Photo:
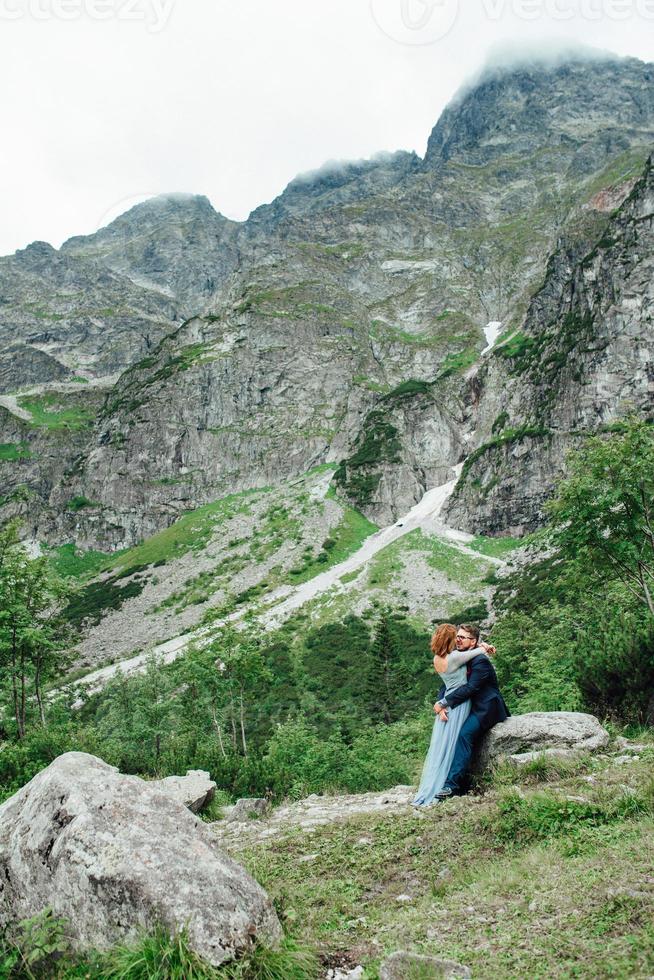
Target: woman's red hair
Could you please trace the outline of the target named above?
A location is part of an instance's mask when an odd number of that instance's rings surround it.
[[[434,655],[440,657],[444,657],[450,653],[455,647],[455,639],[457,631],[457,627],[449,623],[438,626],[433,635],[431,641],[431,650]]]

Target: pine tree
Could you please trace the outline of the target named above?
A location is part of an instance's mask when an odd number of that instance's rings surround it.
[[[400,650],[393,632],[391,611],[384,607],[380,613],[374,631],[366,668],[366,676],[365,691],[367,708],[373,720],[389,724],[398,718],[398,702],[403,686],[403,670]]]

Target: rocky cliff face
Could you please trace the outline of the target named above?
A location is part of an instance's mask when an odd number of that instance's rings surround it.
[[[490,439],[481,443],[466,461],[465,471],[449,510],[450,519],[470,529],[496,531],[508,528],[518,533],[535,527],[543,520],[542,508],[564,466],[566,455],[586,433],[608,429],[629,413],[654,418],[654,333],[652,323],[654,308],[654,170],[651,159],[621,208],[609,220],[603,234],[583,255],[562,248],[550,261],[544,286],[534,297],[522,329],[495,350],[483,378],[484,393],[478,411],[487,423],[493,417]]]
[[[554,68],[533,63],[511,70],[499,68],[487,70],[471,89],[464,89],[443,112],[429,139],[425,160],[425,168],[441,169],[444,164],[458,159],[470,166],[482,166],[508,155],[529,160],[538,149],[560,154],[562,166],[590,175],[606,157],[607,153],[649,139],[654,98],[654,70],[637,59],[597,58],[591,61],[570,60]],[[550,164],[532,159],[532,170],[544,172]]]
[[[201,312],[209,300],[237,267],[239,262],[239,225],[216,212],[207,198],[199,195],[172,194],[154,198],[132,208],[93,235],[70,238],[61,248],[63,254],[97,262],[144,289],[163,294],[174,303],[179,319]]]
[[[226,220],[203,198],[159,198],[133,209],[94,236],[72,239],[58,252],[40,243],[0,263],[5,333],[15,345],[8,356],[20,369],[19,384],[58,383],[76,371],[95,378],[122,371],[62,477],[32,481],[41,502],[35,532],[59,543],[71,539],[105,549],[126,546],[170,523],[182,512],[233,490],[273,483],[324,461],[339,462],[340,491],[382,524],[395,518],[474,451],[450,514],[460,525],[491,530],[532,527],[573,432],[620,414],[623,400],[598,366],[595,387],[584,387],[581,411],[573,410],[583,367],[567,365],[554,382],[543,365],[562,337],[589,335],[589,310],[577,305],[577,290],[604,285],[607,294],[589,301],[594,332],[648,329],[641,316],[614,318],[608,298],[616,254],[602,247],[584,273],[573,273],[639,175],[654,141],[654,90],[651,66],[626,58],[492,72],[457,97],[433,130],[425,160],[404,152],[357,164],[334,165],[292,182],[278,200],[257,210],[241,225]],[[508,450],[534,456],[532,482],[519,488],[492,459]],[[485,325],[502,320],[506,342],[482,358]],[[79,510],[72,524],[66,500],[91,499],[98,507]],[[557,404],[546,412],[533,413],[547,391]],[[644,379],[646,360],[629,363]],[[8,368],[0,376],[14,393]],[[646,288],[634,278],[627,290]]]
[[[154,347],[179,321],[176,303],[160,292],[138,286],[129,278],[116,274],[97,262],[58,251],[45,242],[36,242],[12,256],[0,259],[0,337],[3,349],[0,359],[0,379],[3,391],[16,391],[27,385],[70,378],[78,374],[88,378],[102,377],[119,373]]]

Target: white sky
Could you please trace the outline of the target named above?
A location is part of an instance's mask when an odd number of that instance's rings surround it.
[[[297,173],[318,167],[327,160],[367,157],[381,150],[412,149],[424,155],[427,138],[441,111],[464,79],[481,66],[492,46],[509,40],[518,44],[556,38],[579,42],[654,60],[654,0],[218,0],[0,0],[0,132],[2,136],[0,254],[7,254],[39,238],[58,246],[71,235],[90,233],[147,196],[176,191],[206,194],[218,211],[241,220],[254,208],[274,198]]]

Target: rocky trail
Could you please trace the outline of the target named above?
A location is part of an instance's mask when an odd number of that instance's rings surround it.
[[[460,471],[457,466],[455,479],[425,493],[420,501],[400,520],[370,536],[355,553],[345,560],[312,579],[295,587],[286,585],[272,591],[266,598],[266,606],[255,616],[264,629],[277,628],[292,614],[314,598],[332,589],[347,591],[349,583],[341,582],[343,576],[362,569],[380,551],[412,531],[420,529],[445,539],[463,553],[496,566],[506,565],[503,559],[481,555],[468,545],[474,536],[450,527],[440,520],[440,513],[453,491]],[[173,638],[133,657],[95,670],[76,681],[76,686],[84,689],[85,694],[97,693],[120,670],[125,676],[142,672],[151,658],[155,657],[165,664],[171,663],[193,643],[204,643],[220,626],[241,621],[248,611],[247,607],[236,611],[217,623]]]
[[[300,801],[279,806],[263,817],[258,817],[255,811],[251,811],[245,819],[236,819],[235,807],[224,807],[224,818],[209,825],[219,839],[229,850],[243,848],[253,843],[265,841],[282,836],[294,830],[310,833],[317,828],[349,820],[360,815],[377,813],[384,814],[407,812],[415,792],[415,787],[400,785],[383,792],[336,796],[323,796],[314,794]],[[312,855],[306,855],[305,860],[310,860]]]

